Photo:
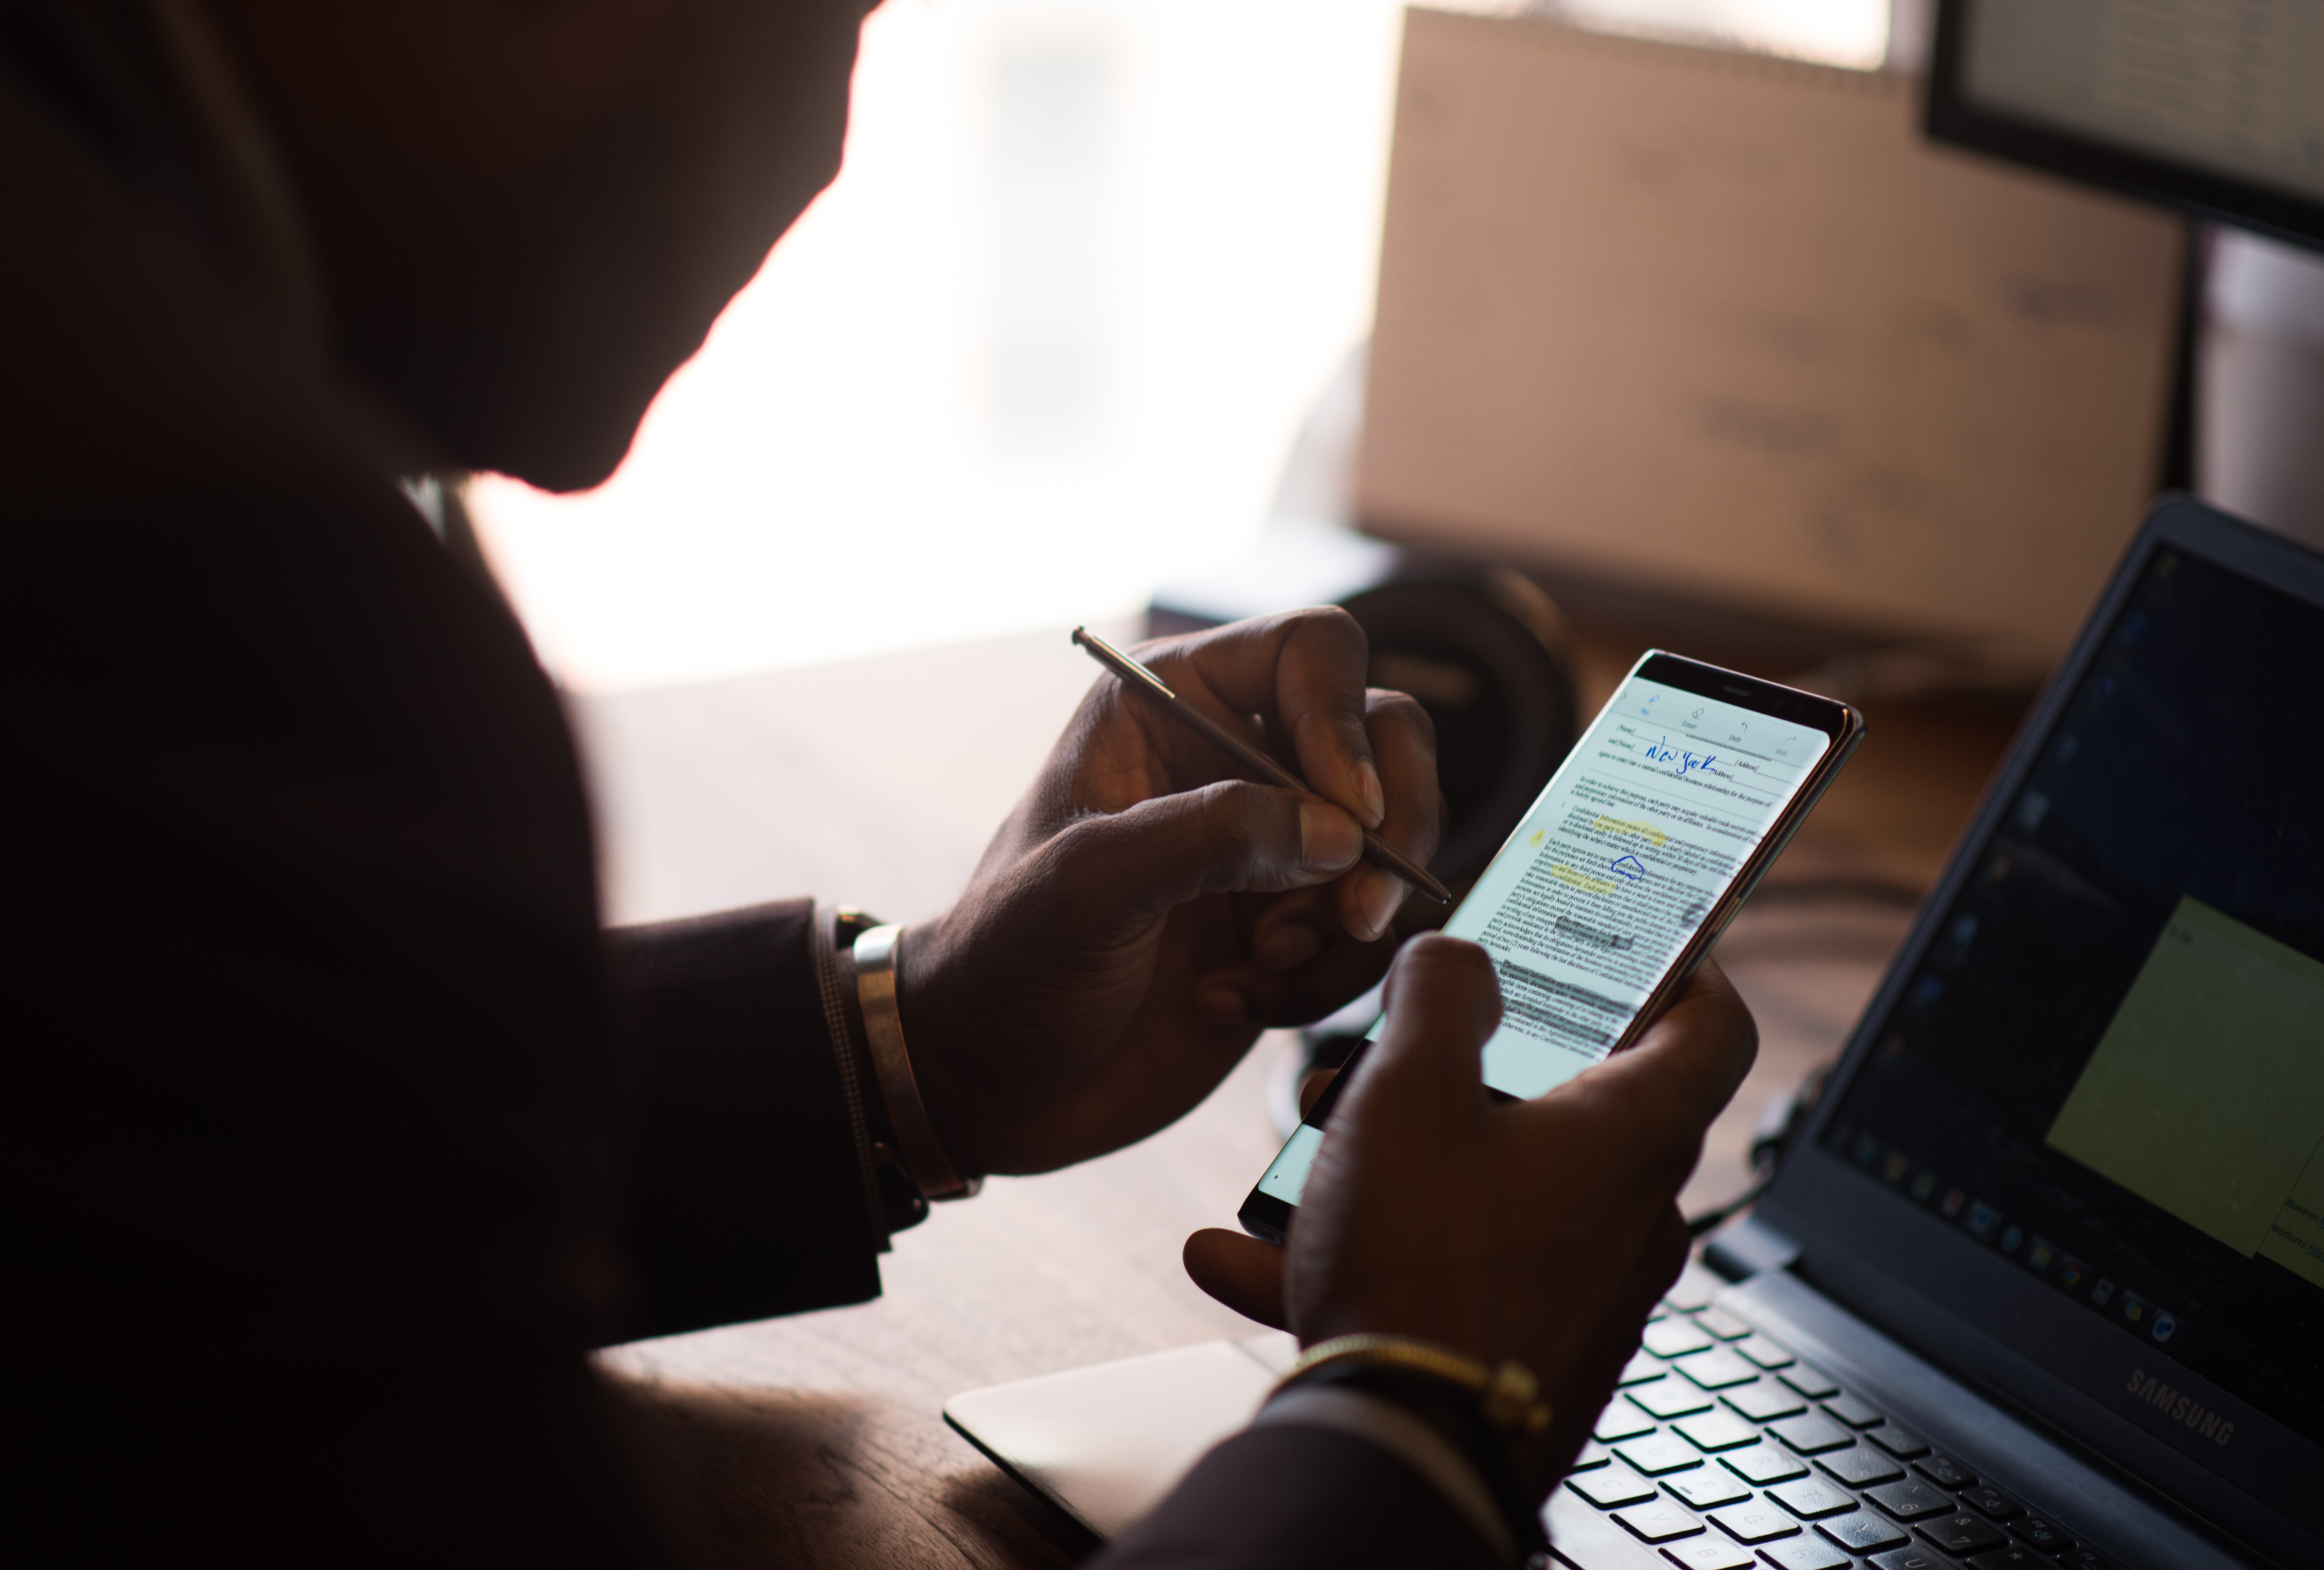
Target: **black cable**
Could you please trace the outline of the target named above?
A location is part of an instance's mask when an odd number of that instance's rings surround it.
[[[1757,1177],[1744,1192],[1732,1200],[1684,1219],[1690,1237],[1698,1237],[1723,1224],[1762,1197],[1780,1168],[1784,1158],[1817,1104],[1833,1066],[1826,1063],[1811,1070],[1793,1091],[1770,1102],[1757,1120],[1748,1157],[1749,1165]]]
[[[1757,1179],[1744,1193],[1729,1202],[1684,1219],[1689,1238],[1697,1238],[1717,1228],[1757,1201],[1765,1194],[1775,1175],[1770,1171]]]

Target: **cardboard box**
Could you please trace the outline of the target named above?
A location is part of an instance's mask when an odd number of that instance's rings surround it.
[[[1499,554],[1536,568],[1892,642],[1950,647],[2036,674],[2066,646],[2137,522],[2159,474],[2185,245],[2180,220],[2140,205],[1923,142],[1913,79],[1581,32],[1541,19],[1499,19],[1407,12],[1358,494],[1361,522],[1384,537]]]

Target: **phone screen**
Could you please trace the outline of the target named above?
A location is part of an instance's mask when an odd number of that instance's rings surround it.
[[[1482,1052],[1486,1085],[1525,1100],[1553,1089],[1611,1052],[1691,939],[1803,789],[1834,739],[1827,731],[1632,674],[1592,724],[1443,930],[1484,947],[1499,974],[1503,1020]],[[1296,1206],[1323,1132],[1303,1122],[1259,1183],[1258,1190]]]

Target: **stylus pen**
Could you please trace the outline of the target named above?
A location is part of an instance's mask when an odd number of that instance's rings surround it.
[[[1238,736],[1170,689],[1153,671],[1084,628],[1075,628],[1072,640],[1167,715],[1212,743],[1262,781],[1307,794],[1316,794],[1297,775]],[[1451,902],[1451,891],[1427,871],[1369,828],[1362,835],[1366,856],[1441,904]]]

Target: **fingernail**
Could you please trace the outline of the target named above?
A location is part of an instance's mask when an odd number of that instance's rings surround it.
[[[1368,929],[1364,936],[1366,942],[1376,939],[1385,933],[1401,906],[1406,891],[1401,881],[1389,873],[1375,871],[1365,879],[1360,898],[1360,910]]]
[[[1324,801],[1310,799],[1300,802],[1301,864],[1309,871],[1337,871],[1355,863],[1362,849],[1361,832],[1352,817],[1343,810]]]
[[[1212,988],[1197,991],[1194,1000],[1195,1011],[1204,1021],[1216,1024],[1243,1023],[1249,1017],[1248,1000],[1239,992],[1224,988]]]
[[[1356,771],[1358,783],[1366,812],[1364,827],[1377,829],[1384,819],[1385,812],[1384,790],[1376,767],[1370,760],[1365,760],[1358,764]]]
[[[1256,958],[1269,971],[1280,972],[1303,963],[1319,952],[1323,947],[1323,937],[1314,928],[1303,923],[1288,922],[1263,936],[1256,946]]]

